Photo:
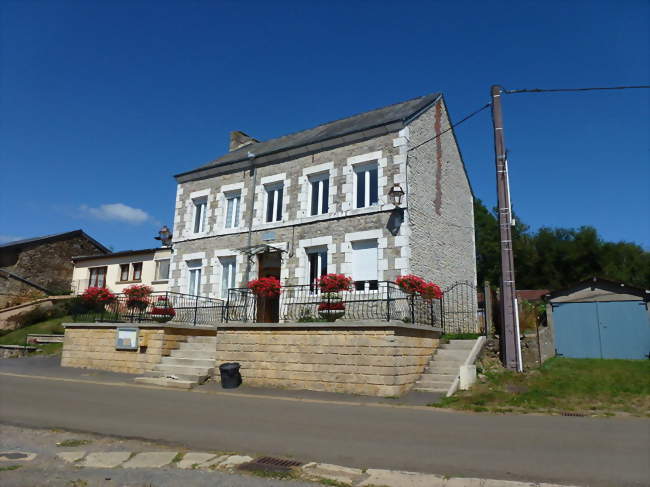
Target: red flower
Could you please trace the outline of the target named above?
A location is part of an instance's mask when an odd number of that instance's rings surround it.
[[[426,282],[422,287],[420,291],[421,296],[425,299],[441,299],[443,294],[439,286],[432,282]]]
[[[426,285],[426,281],[420,277],[414,275],[408,274],[410,275],[401,276],[396,279],[397,284],[405,293],[412,294],[421,293],[424,285]]]
[[[176,315],[175,309],[172,307],[153,307],[151,313],[153,315],[157,315],[172,316],[172,317]]]
[[[247,285],[247,287],[252,290],[255,295],[262,297],[276,297],[280,295],[281,291],[281,286],[280,282],[277,278],[273,277],[265,277],[257,279],[250,281]]]
[[[115,295],[111,292],[105,287],[88,287],[81,297],[86,301],[96,303],[107,303],[111,302],[115,300]]]
[[[145,301],[153,291],[152,287],[145,285],[132,285],[123,290],[123,292],[129,300],[134,300]]]
[[[322,292],[332,292],[334,293],[349,290],[353,281],[352,282],[352,278],[348,277],[343,274],[332,274],[334,273],[324,275],[317,280],[318,286]]]

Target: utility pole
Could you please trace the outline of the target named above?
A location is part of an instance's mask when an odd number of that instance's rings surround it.
[[[502,329],[500,335],[502,361],[505,367],[512,370],[520,370],[518,324],[518,313],[517,309],[512,236],[512,216],[509,187],[507,157],[505,144],[501,102],[501,87],[494,84],[491,88],[492,108],[492,115],[494,134],[495,157],[497,177],[498,211],[500,235],[501,263],[501,290],[500,309]]]

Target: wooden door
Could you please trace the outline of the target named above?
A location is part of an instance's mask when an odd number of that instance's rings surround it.
[[[258,277],[273,277],[280,280],[281,272],[281,256],[280,252],[271,252],[258,255]],[[279,297],[274,297],[270,298],[258,298],[257,305],[257,321],[265,323],[275,323],[279,322]]]

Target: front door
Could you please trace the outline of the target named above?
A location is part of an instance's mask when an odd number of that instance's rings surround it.
[[[269,252],[258,255],[258,277],[273,277],[280,280],[281,272],[281,252]],[[279,297],[271,298],[258,298],[257,315],[257,321],[265,323],[275,323],[279,322]]]

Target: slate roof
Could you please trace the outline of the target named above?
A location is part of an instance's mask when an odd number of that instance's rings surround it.
[[[246,160],[250,151],[258,157],[320,142],[400,121],[406,121],[436,101],[442,95],[438,93],[433,93],[345,118],[323,124],[316,127],[265,141],[250,144],[234,151],[228,153],[199,168],[178,175],[176,177],[205,169]]]
[[[80,236],[84,237],[92,243],[99,249],[106,253],[111,253],[110,249],[109,249],[91,237],[82,230],[78,229],[72,231],[32,238],[9,242],[4,244],[0,244],[0,249],[23,246],[34,243],[42,243]]]
[[[93,255],[73,256],[72,259],[74,262],[78,261],[95,259],[99,258],[116,257],[131,255],[135,255],[155,253],[156,251],[165,250],[171,250],[170,247],[156,247],[158,248],[141,249],[133,250],[129,250],[114,252],[108,254],[102,255]]]

